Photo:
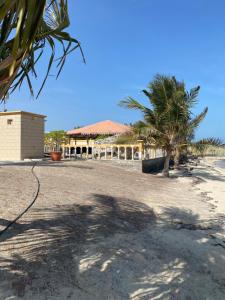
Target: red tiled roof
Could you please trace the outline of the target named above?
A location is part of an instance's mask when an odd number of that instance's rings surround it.
[[[108,135],[123,134],[128,132],[132,129],[129,126],[115,122],[108,120],[100,122],[91,125],[76,129],[68,131],[67,134],[70,135]]]

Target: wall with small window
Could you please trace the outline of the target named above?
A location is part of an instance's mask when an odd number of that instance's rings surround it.
[[[44,116],[25,112],[0,112],[0,161],[4,160],[8,160],[13,161],[22,160],[28,158],[38,158],[43,157],[44,147]]]
[[[7,119],[7,125],[12,125],[13,121],[13,119]]]

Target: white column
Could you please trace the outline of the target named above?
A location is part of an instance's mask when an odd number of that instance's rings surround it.
[[[69,158],[71,158],[71,147],[69,147]]]
[[[134,147],[133,146],[131,147],[132,151],[132,160],[134,160]]]
[[[144,148],[144,157],[143,157],[145,160],[146,156],[146,150]]]
[[[105,149],[105,159],[107,159],[107,146]]]
[[[87,139],[87,143],[86,152],[86,157],[88,160],[89,156],[89,139]]]
[[[127,160],[127,147],[124,147],[125,155],[125,160]]]
[[[101,159],[101,146],[99,149],[99,159]]]
[[[113,159],[113,147],[111,147],[111,159]]]
[[[65,147],[63,145],[62,150],[62,156],[64,160],[65,157]]]
[[[74,151],[74,159],[76,159],[77,149],[75,146]]]
[[[120,147],[118,147],[118,159],[120,159]]]
[[[152,155],[151,148],[149,148],[149,159],[151,159]]]
[[[142,160],[142,151],[140,151],[140,146],[139,148],[139,159]]]

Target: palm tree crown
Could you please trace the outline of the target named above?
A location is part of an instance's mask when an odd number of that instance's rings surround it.
[[[197,101],[197,97],[199,92],[200,87],[193,88],[190,92],[185,91],[185,86],[183,82],[178,82],[175,77],[159,75],[156,75],[153,80],[149,85],[147,90],[143,90],[144,94],[148,97],[150,103],[149,107],[144,106],[136,100],[130,97],[120,102],[120,105],[127,108],[140,110],[144,116],[144,121],[150,137],[153,139],[156,145],[163,148],[167,153],[167,155],[163,173],[168,177],[169,161],[172,153],[180,143],[184,141],[187,135],[187,127],[189,127],[190,134],[192,133],[191,128],[198,124],[207,112],[207,109],[197,118],[192,119],[191,109]]]

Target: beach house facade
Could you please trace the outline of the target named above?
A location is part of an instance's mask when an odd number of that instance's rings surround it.
[[[131,127],[120,123],[109,120],[105,121],[99,122],[91,125],[71,130],[67,132],[68,138],[68,143],[63,145],[62,146],[63,156],[68,158],[73,157],[77,158],[98,159],[114,159],[135,160],[139,160],[144,159],[148,154],[148,157],[156,157],[158,150],[153,146],[146,151],[142,139],[134,143],[124,144],[118,144],[117,141],[118,137],[122,135],[129,134],[131,131]]]

